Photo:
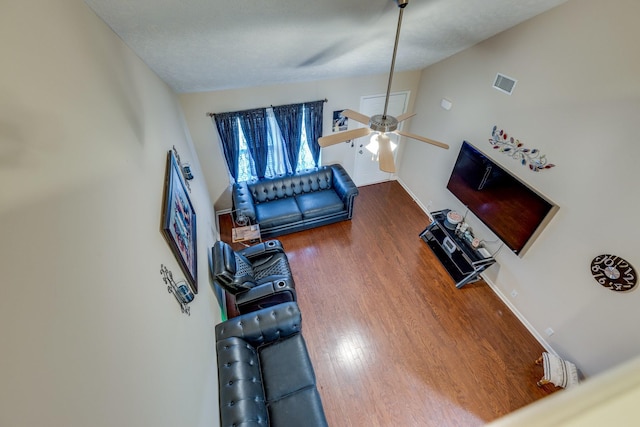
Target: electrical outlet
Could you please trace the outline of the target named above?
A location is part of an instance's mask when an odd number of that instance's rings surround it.
[[[549,326],[546,330],[545,328],[545,332],[548,337],[550,337],[555,334],[554,330],[550,327]]]
[[[514,289],[514,290],[511,291],[511,297],[513,297],[514,298],[518,296],[518,291]]]

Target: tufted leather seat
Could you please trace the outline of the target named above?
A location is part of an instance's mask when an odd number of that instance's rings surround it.
[[[337,164],[321,167],[290,175],[235,184],[232,192],[235,215],[248,217],[252,223],[259,223],[262,237],[271,237],[345,220],[352,219],[354,197],[359,193],[357,188],[342,166]]]
[[[281,243],[276,240],[270,240],[235,252],[228,243],[217,241],[212,248],[211,262],[210,266],[214,282],[235,296],[237,308],[241,314],[284,302],[296,300],[295,287],[288,260]]]
[[[301,331],[301,315],[296,302],[289,302],[239,316],[217,325],[215,329],[216,334],[221,427],[242,425],[298,427],[328,426],[317,387],[315,375]]]

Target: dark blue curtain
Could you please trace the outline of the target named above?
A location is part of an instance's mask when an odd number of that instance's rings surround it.
[[[239,131],[237,124],[238,113],[233,112],[231,113],[212,114],[218,131],[229,172],[235,181],[238,175]]]
[[[256,172],[258,179],[264,178],[267,165],[267,156],[268,152],[267,137],[266,108],[248,110],[239,112],[240,124],[250,152],[254,161]]]
[[[295,172],[297,165],[301,143],[301,135],[303,112],[303,104],[292,104],[290,105],[276,106],[272,108],[283,139],[292,171]]]
[[[230,174],[236,182],[239,174],[240,136],[240,127],[246,140],[258,180],[264,178],[269,157],[268,134],[268,128],[266,108],[250,110],[212,114],[220,137],[221,143]],[[292,171],[296,171],[301,144],[302,119],[304,115],[307,139],[314,163],[318,166],[320,150],[317,140],[322,136],[323,114],[323,101],[272,107],[284,142]]]
[[[318,143],[318,138],[322,137],[323,119],[323,107],[324,101],[321,100],[304,104],[305,116],[305,125],[307,140],[316,168],[318,164],[320,152],[320,147]]]

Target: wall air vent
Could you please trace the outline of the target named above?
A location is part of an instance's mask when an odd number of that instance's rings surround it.
[[[493,87],[498,90],[504,93],[511,95],[517,82],[517,80],[509,77],[502,74],[498,73],[494,82]]]

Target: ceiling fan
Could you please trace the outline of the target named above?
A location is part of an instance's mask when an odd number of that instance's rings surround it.
[[[408,5],[409,0],[395,0],[399,8],[399,15],[388,83],[383,114],[370,117],[352,110],[343,110],[342,115],[363,124],[369,127],[350,130],[319,138],[318,142],[321,147],[326,147],[343,142],[373,134],[367,149],[377,156],[380,170],[391,173],[395,172],[393,153],[395,146],[388,135],[392,133],[425,142],[446,149],[450,148],[447,144],[397,129],[399,123],[414,116],[414,113],[405,113],[397,117],[392,116],[387,114],[391,87],[400,32],[404,8]]]

